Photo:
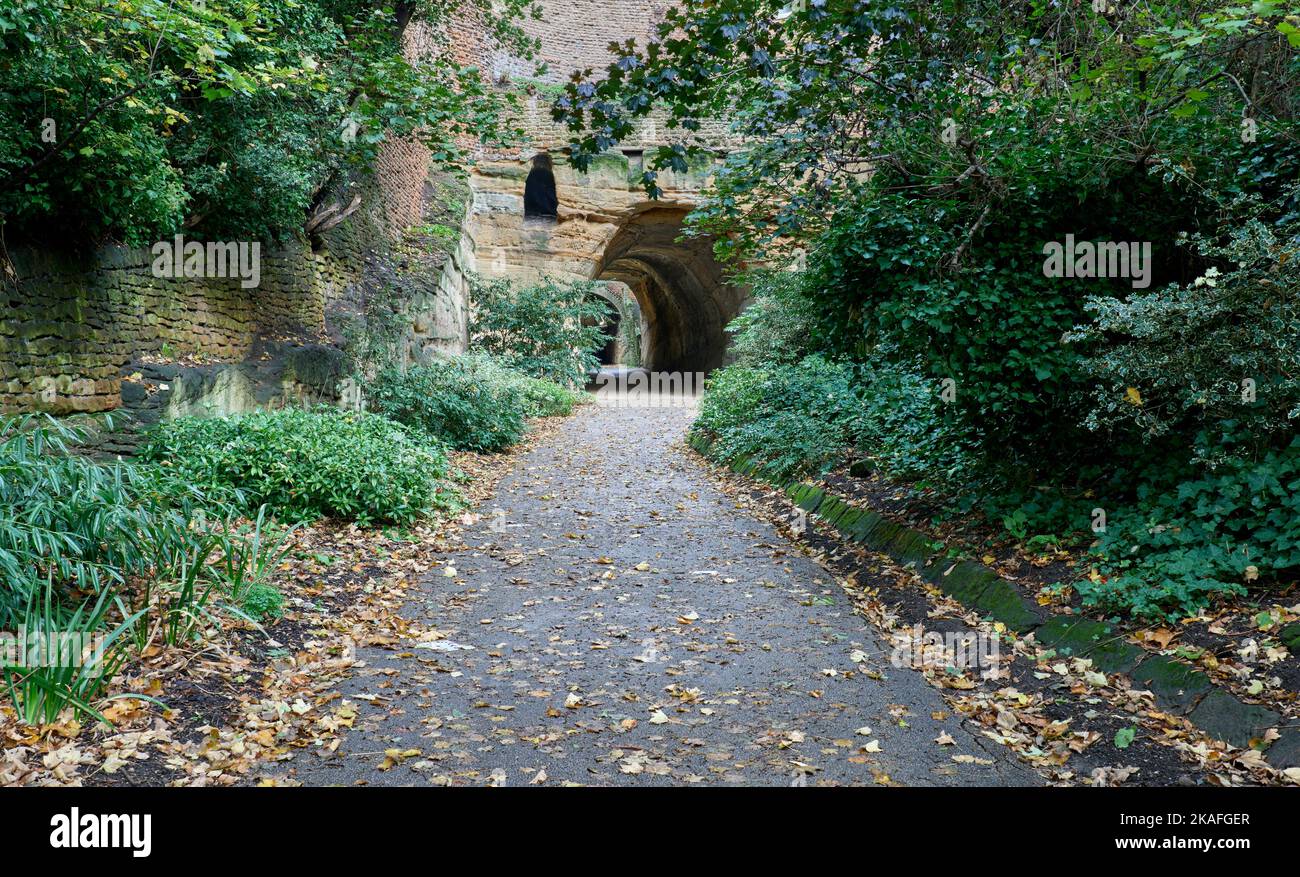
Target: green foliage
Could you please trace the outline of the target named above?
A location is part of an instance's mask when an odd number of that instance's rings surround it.
[[[1025,544],[1087,533],[1092,507],[1107,509],[1111,527],[1096,547],[1107,581],[1083,584],[1090,602],[1144,616],[1193,611],[1256,575],[1263,586],[1291,577],[1290,443],[1300,411],[1296,255],[1300,157],[1293,138],[1300,78],[1300,9],[1292,1],[1113,4],[1101,15],[1082,4],[967,0],[908,5],[886,0],[831,0],[791,5],[775,0],[685,0],[671,9],[651,45],[621,45],[607,70],[575,77],[553,109],[575,134],[570,160],[580,168],[634,130],[636,117],[667,108],[673,140],[647,157],[646,189],[656,194],[656,169],[682,170],[703,144],[692,139],[708,117],[729,117],[747,145],[729,156],[690,227],[713,235],[720,257],[782,263],[799,243],[810,248],[807,272],[757,276],[754,306],[732,325],[739,364],[716,375],[699,422],[719,434],[721,455],[755,454],[783,471],[815,470],[854,444],[886,472],[942,489],[960,509],[981,509]],[[1044,244],[1075,240],[1150,243],[1149,287],[1129,278],[1047,277]],[[822,400],[861,400],[856,410],[831,402],[820,423],[800,422],[815,406],[798,392],[811,377],[793,371],[812,354],[843,372]]]
[[[967,483],[974,469],[978,446],[956,426],[951,412],[939,402],[935,382],[923,376],[919,362],[908,362],[881,355],[877,364],[865,364],[858,369],[856,383],[858,393],[862,400],[862,409],[852,427],[854,441],[860,453],[872,461],[876,470],[898,479],[953,490]]]
[[[436,161],[453,161],[467,138],[496,142],[512,130],[503,113],[517,98],[491,88],[478,68],[460,65],[451,52],[434,52],[412,63],[401,49],[412,19],[419,19],[435,42],[447,39],[453,20],[471,14],[483,23],[492,47],[530,58],[537,46],[517,25],[531,0],[383,0],[207,0],[203,3],[123,0],[107,12],[97,0],[9,0],[0,6],[0,217],[32,238],[56,228],[84,239],[114,238],[139,245],[182,229],[199,237],[282,239],[300,235],[340,197],[347,206],[351,177],[372,167],[385,141],[415,137],[429,146]]]
[[[770,364],[789,364],[799,361],[817,348],[818,311],[808,297],[803,273],[792,271],[763,271],[753,273],[746,279],[752,294],[752,301],[726,328],[733,337],[729,348],[738,363],[747,365]]]
[[[17,714],[23,722],[34,725],[54,722],[66,708],[104,720],[92,705],[130,656],[123,635],[143,614],[144,610],[120,621],[112,630],[106,630],[112,605],[108,590],[70,610],[55,596],[53,584],[48,582],[42,593],[31,593],[17,628],[25,633],[28,642],[17,641],[18,659],[11,663],[6,657],[0,668]]]
[[[1078,582],[1086,602],[1110,610],[1124,610],[1143,617],[1174,618],[1198,612],[1215,597],[1245,593],[1247,581],[1266,586],[1293,579],[1300,570],[1300,441],[1298,437],[1282,450],[1266,452],[1256,459],[1234,458],[1172,484],[1143,484],[1133,507],[1111,511],[1096,551],[1103,578]],[[1202,436],[1203,441],[1222,447],[1222,437]]]
[[[362,299],[358,313],[341,317],[342,348],[345,352],[352,376],[361,380],[402,362],[411,328],[411,318],[405,311],[405,303],[424,291],[430,281],[429,276],[395,272],[385,259],[374,259],[371,264],[377,269],[362,288]]]
[[[495,356],[505,365],[537,378],[544,378],[569,387],[580,388],[585,384],[589,372],[598,367],[599,361],[593,352],[604,344],[605,338],[601,327],[607,316],[608,304],[595,293],[596,285],[590,282],[563,282],[545,278],[533,284],[518,284],[502,279],[491,280],[475,279],[471,286],[472,309],[469,330],[471,347]]]
[[[873,468],[896,478],[951,487],[962,484],[970,469],[969,450],[935,411],[932,385],[915,372],[893,367],[874,372],[870,367],[833,363],[813,354],[794,364],[781,361],[735,364],[713,374],[695,426],[715,439],[710,455],[725,462],[745,455],[767,464],[770,471],[783,477],[817,473],[855,453],[870,460]]]
[[[1195,223],[1206,206],[1177,186],[1167,187],[1141,169],[1114,168],[1121,180],[1088,167],[1084,160],[1061,159],[1050,139],[1060,138],[1062,148],[1084,132],[1059,129],[1050,138],[1020,143],[1028,118],[1006,109],[977,136],[1002,146],[990,168],[1010,189],[991,204],[944,196],[918,198],[904,189],[905,179],[885,171],[840,207],[810,262],[808,296],[819,308],[825,346],[839,355],[879,361],[884,350],[908,363],[919,361],[924,375],[937,383],[951,380],[953,425],[986,449],[990,464],[1026,466],[1026,476],[1078,456],[1078,447],[1090,445],[1083,425],[1091,386],[1077,349],[1065,336],[1084,319],[1089,302],[1131,287],[1131,279],[1051,278],[1043,271],[1043,245],[1071,234],[1080,240],[1172,241],[1180,223]],[[1150,267],[1155,282],[1187,268],[1172,255],[1174,247],[1156,247]]]
[[[241,605],[244,611],[251,617],[258,620],[280,617],[283,613],[284,597],[274,586],[263,583],[258,583],[251,586],[244,594]]]
[[[1284,0],[1246,4],[1207,0],[1112,5],[1101,15],[1084,3],[1006,3],[1001,0],[952,0],[904,5],[894,0],[822,0],[794,5],[781,0],[684,0],[671,6],[649,44],[623,43],[605,69],[576,76],[553,106],[553,116],[572,130],[571,161],[580,168],[636,131],[638,117],[666,110],[668,143],[647,154],[646,189],[656,195],[658,170],[684,171],[692,155],[708,148],[696,137],[710,118],[728,118],[747,148],[733,152],[715,179],[713,196],[693,218],[696,227],[713,233],[721,255],[754,254],[773,238],[818,233],[828,227],[826,205],[850,193],[866,172],[888,167],[907,175],[910,192],[994,199],[1012,189],[999,186],[998,146],[970,133],[1031,96],[1043,109],[1020,128],[1021,141],[1031,143],[1094,109],[1109,110],[1092,118],[1085,141],[1057,154],[1086,159],[1094,170],[1108,174],[1116,164],[1140,165],[1169,147],[1163,132],[1194,121],[1210,136],[1198,143],[1187,139],[1170,157],[1173,164],[1212,165],[1236,141],[1244,115],[1258,123],[1260,140],[1288,129],[1300,74],[1295,32],[1298,4]],[[940,138],[947,118],[955,123],[950,139]]]
[[[619,334],[623,352],[621,364],[631,368],[639,368],[642,364],[642,328],[638,320],[623,319],[619,325]]]
[[[1247,430],[1266,446],[1271,437],[1292,432],[1300,414],[1300,245],[1300,222],[1292,219],[1277,227],[1257,216],[1234,225],[1221,245],[1198,236],[1193,242],[1210,264],[1194,281],[1120,299],[1096,298],[1089,300],[1094,318],[1071,336],[1090,354],[1085,361],[1090,376],[1095,378],[1094,405],[1086,422],[1094,430],[1125,430],[1153,437],[1190,432],[1220,421],[1233,421],[1238,435]]]
[[[761,367],[731,366],[712,374],[693,429],[715,439],[709,454],[720,461],[730,461],[744,455],[764,465],[768,472],[783,477],[820,472],[839,459],[852,443],[853,427],[860,414],[860,404],[853,388],[853,369],[813,356],[796,364]]]
[[[240,526],[232,533],[227,526],[225,533],[228,537],[223,543],[222,557],[212,566],[228,596],[236,603],[242,603],[249,592],[256,587],[266,587],[275,569],[287,552],[292,529],[282,527],[269,518],[269,507],[264,505],[257,510],[256,516],[247,524]]]
[[[499,450],[517,442],[524,432],[524,406],[520,386],[511,374],[490,357],[480,354],[466,354],[412,366],[405,371],[391,368],[380,373],[367,387],[370,407],[384,416],[458,449],[486,452]]]
[[[13,628],[33,599],[52,583],[62,593],[71,589],[101,594],[133,581],[155,582],[168,579],[179,568],[206,554],[200,522],[204,507],[221,509],[220,497],[205,496],[189,485],[161,482],[152,471],[120,462],[101,464],[69,451],[85,434],[46,415],[0,420],[0,580],[0,628]]]
[[[228,516],[245,501],[240,494],[216,488],[204,491],[153,466],[121,462],[99,463],[74,452],[85,432],[45,415],[4,420],[0,429],[0,629],[99,635],[96,653],[35,667],[21,662],[2,668],[9,691],[21,718],[30,723],[51,722],[65,706],[96,717],[92,702],[134,650],[143,651],[157,636],[170,645],[195,638],[212,615],[213,599],[232,593],[241,582],[268,575],[280,543],[268,536],[264,513],[259,513],[250,534],[232,530]]]
[[[517,442],[525,431],[525,418],[568,414],[583,395],[547,380],[532,378],[506,367],[488,354],[470,353],[419,364],[402,371],[393,367],[382,371],[366,388],[372,409],[397,422],[459,449],[487,452],[500,450]]]
[[[442,482],[447,468],[446,454],[438,441],[419,437],[380,415],[324,408],[312,411],[290,409],[257,412],[226,418],[181,418],[159,424],[141,453],[144,459],[158,462],[173,479],[205,488],[235,488],[242,493],[242,508],[251,513],[264,504],[281,520],[308,521],[325,516],[354,520],[363,525],[381,522],[409,523],[448,503],[450,496]]]
[[[525,417],[530,418],[538,417],[567,416],[571,413],[574,406],[586,402],[586,394],[547,380],[520,375],[514,380],[520,390],[521,400]]]

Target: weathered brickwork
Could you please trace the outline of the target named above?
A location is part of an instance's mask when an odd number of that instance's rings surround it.
[[[153,256],[148,250],[111,247],[79,258],[31,248],[10,249],[15,275],[0,289],[0,406],[7,410],[43,409],[58,412],[106,411],[120,406],[122,370],[130,362],[141,357],[230,363],[245,357],[258,333],[316,336],[324,332],[326,305],[356,278],[339,260],[298,247],[262,256],[260,286],[244,289],[238,279],[177,279],[153,276]]]
[[[669,5],[661,0],[543,0],[541,20],[528,20],[524,26],[529,34],[541,40],[540,60],[549,68],[540,78],[549,83],[564,83],[574,69],[598,68],[608,63],[610,43],[623,43],[632,38],[642,47],[651,38]],[[491,71],[496,78],[503,74],[528,78],[534,78],[534,63],[495,52],[490,59]]]
[[[551,104],[573,71],[591,69],[598,75],[611,59],[610,44],[634,40],[641,49],[655,36],[669,4],[663,0],[544,0],[542,19],[525,22],[525,31],[542,41],[537,60],[525,60],[497,51],[489,52],[481,62],[489,70],[496,87],[522,91],[520,111],[515,121],[525,132],[524,141],[509,150],[485,150],[480,154],[489,160],[529,158],[534,153],[565,148],[574,135],[551,119]],[[621,150],[633,152],[681,138],[686,133],[668,128],[668,111],[657,109],[637,123],[636,130],[620,146]],[[700,129],[689,137],[722,151],[736,144],[724,120],[702,120]],[[535,62],[542,61],[546,70],[538,76]]]

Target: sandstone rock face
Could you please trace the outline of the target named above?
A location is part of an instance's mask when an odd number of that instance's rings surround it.
[[[551,162],[559,208],[555,220],[525,218],[524,191],[533,158],[479,162],[470,177],[473,199],[465,225],[462,251],[469,269],[487,277],[508,277],[528,281],[539,278],[612,280],[625,284],[637,303],[643,326],[642,366],[661,371],[707,371],[723,364],[726,352],[725,325],[742,309],[746,291],[725,281],[706,238],[678,241],[684,218],[696,204],[713,170],[711,163],[680,173],[663,173],[658,181],[665,194],[658,200],[649,200],[637,182],[639,149],[631,149],[599,156],[586,174],[569,167],[557,150]]]

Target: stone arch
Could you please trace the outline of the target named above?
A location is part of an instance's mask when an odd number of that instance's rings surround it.
[[[707,238],[682,238],[683,222],[689,210],[681,207],[654,207],[635,214],[614,233],[592,273],[596,279],[618,280],[627,285],[639,303],[643,317],[643,364],[646,369],[662,371],[709,371],[724,364],[727,346],[725,327],[740,310],[746,297],[741,289],[727,282],[713,255],[711,243]]]
[[[683,238],[683,220],[698,203],[711,178],[713,163],[701,163],[683,172],[665,171],[659,176],[662,198],[649,201],[626,154],[608,153],[596,157],[585,171],[578,171],[557,157],[548,155],[478,162],[469,178],[474,197],[465,224],[465,267],[489,277],[506,277],[525,283],[547,276],[560,279],[618,281],[627,285],[639,311],[641,367],[661,371],[710,371],[726,362],[727,337],[724,326],[742,309],[747,297],[744,289],[728,282],[714,257],[710,238]],[[529,178],[540,166],[551,168],[561,203],[554,221],[538,222],[524,216]]]
[[[626,284],[616,280],[597,280],[592,288],[592,294],[606,303],[612,312],[617,332],[613,340],[612,362],[601,364],[641,365],[645,353],[644,346],[645,334],[642,312],[637,298]],[[640,341],[635,351],[628,350],[626,344],[631,338]]]

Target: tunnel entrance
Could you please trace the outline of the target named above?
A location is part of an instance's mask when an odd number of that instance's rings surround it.
[[[687,210],[679,208],[650,208],[628,221],[610,241],[594,275],[595,279],[620,281],[628,285],[641,308],[645,332],[643,367],[652,371],[707,372],[724,364],[727,346],[726,324],[741,310],[745,297],[744,289],[726,282],[707,238],[680,239]]]
[[[604,298],[600,298],[606,309],[604,319],[586,318],[582,321],[584,325],[593,326],[599,324],[602,334],[603,340],[600,345],[591,351],[596,356],[601,366],[616,365],[620,364],[619,347],[619,336],[621,325],[621,316],[616,308]]]

